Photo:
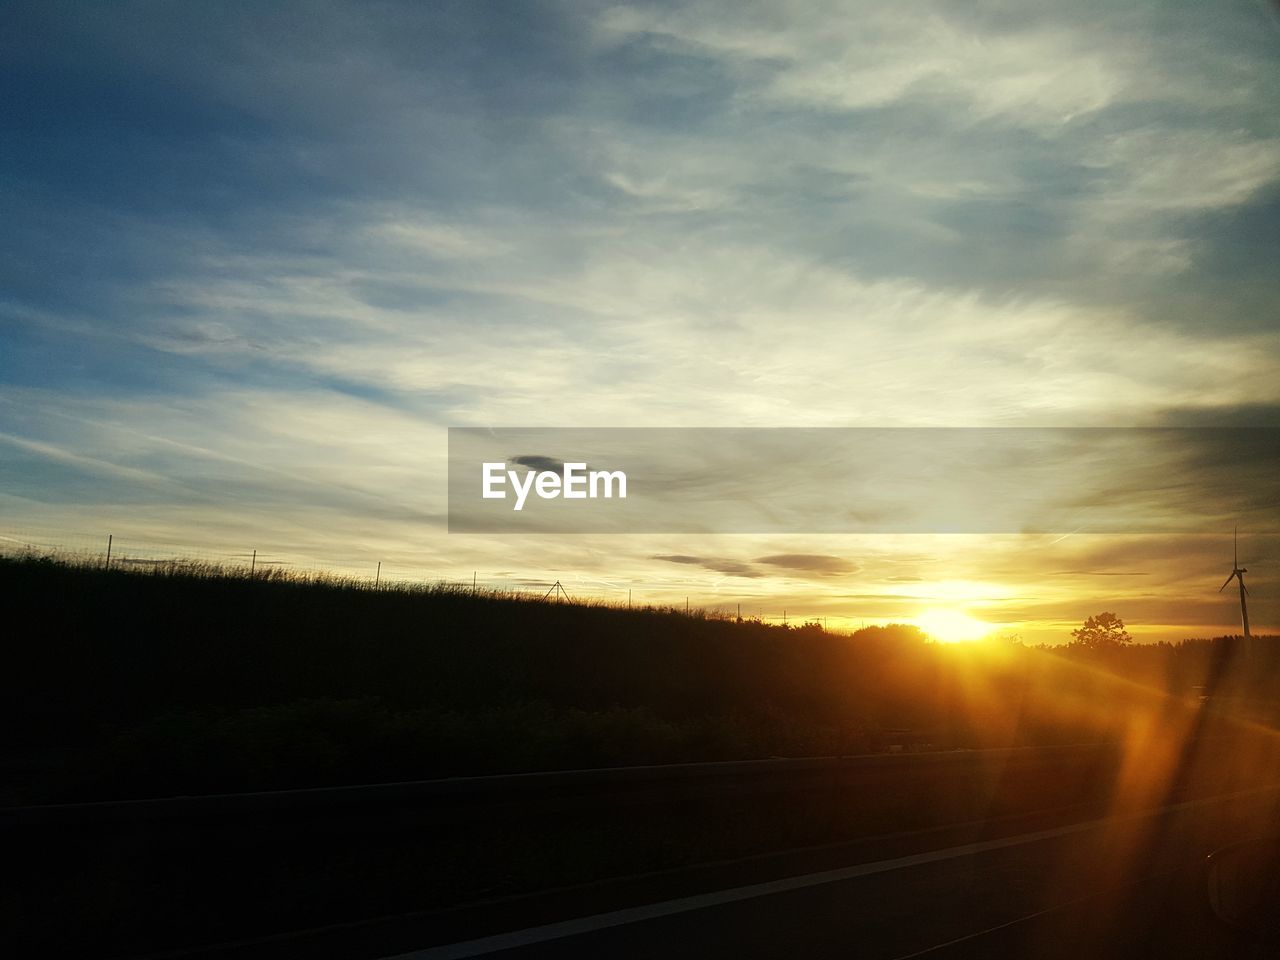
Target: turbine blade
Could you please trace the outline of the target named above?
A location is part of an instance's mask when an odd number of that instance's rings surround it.
[[[1219,590],[1220,594],[1231,581],[1236,576],[1233,571],[1233,574],[1227,578],[1227,579]]]
[[[1238,569],[1238,525],[1233,528],[1233,569]]]
[[[1244,594],[1248,596],[1249,592],[1247,588],[1244,584],[1241,578],[1241,588]]]

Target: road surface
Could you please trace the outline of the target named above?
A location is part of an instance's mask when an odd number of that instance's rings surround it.
[[[397,955],[397,960],[448,960],[481,956],[515,960],[579,957],[640,958],[708,958],[850,957],[901,960],[910,957],[1172,957],[1205,958],[1264,955],[1225,935],[1209,915],[1203,891],[1202,858],[1218,846],[1251,833],[1274,816],[1280,790],[1267,788],[1167,805],[1149,814],[1073,820],[1022,832],[973,837],[966,842],[830,867],[844,850],[809,851],[793,857],[793,863],[807,862],[816,869],[598,913],[571,915],[549,922],[435,945]],[[905,850],[919,843],[906,835],[896,840]]]

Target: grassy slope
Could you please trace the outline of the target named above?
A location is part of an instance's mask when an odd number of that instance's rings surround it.
[[[866,630],[852,637],[656,610],[556,603],[437,587],[373,590],[366,584],[276,576],[252,579],[212,569],[178,568],[133,574],[30,558],[0,561],[10,626],[0,684],[6,719],[3,800],[17,802],[242,790],[617,764],[862,752],[882,746],[884,728],[927,730],[940,746],[1059,741],[1107,735],[1109,720],[1088,709],[1063,710],[1048,700],[1075,684],[1078,702],[1124,704],[1104,682],[1040,651],[1009,649],[983,654],[928,645],[909,628]],[[1200,678],[1207,659],[1132,652],[1131,665],[1181,694]]]

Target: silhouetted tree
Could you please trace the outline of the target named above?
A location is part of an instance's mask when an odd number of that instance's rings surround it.
[[[1072,631],[1073,641],[1072,646],[1089,650],[1103,650],[1116,648],[1132,643],[1132,637],[1126,630],[1123,620],[1112,612],[1103,612],[1088,618],[1080,628]]]

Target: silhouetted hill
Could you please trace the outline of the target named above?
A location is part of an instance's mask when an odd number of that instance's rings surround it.
[[[367,583],[272,574],[252,578],[211,568],[176,566],[137,573],[29,558],[0,560],[9,624],[2,692],[6,713],[6,798],[9,802],[227,791],[621,764],[853,753],[928,744],[936,748],[1077,740],[1111,736],[1128,721],[1123,711],[1171,695],[1193,695],[1212,657],[1122,650],[1141,684],[1115,685],[1115,667],[1006,644],[934,646],[912,627],[871,628],[851,636],[659,609],[554,602],[438,586],[373,589]]]

